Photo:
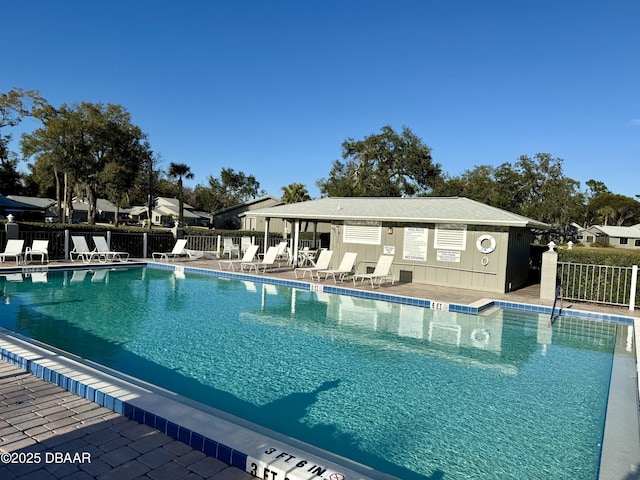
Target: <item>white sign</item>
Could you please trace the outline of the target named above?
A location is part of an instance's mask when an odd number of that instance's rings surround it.
[[[428,229],[424,228],[410,227],[406,227],[404,230],[403,260],[414,261],[427,261],[428,232]]]
[[[449,304],[447,303],[437,302],[431,301],[430,304],[430,309],[432,310],[449,311]]]
[[[383,253],[386,255],[394,255],[395,253],[395,246],[385,246],[387,245],[383,246]]]
[[[446,262],[451,262],[460,263],[461,253],[460,251],[444,250],[437,250],[437,261]]]

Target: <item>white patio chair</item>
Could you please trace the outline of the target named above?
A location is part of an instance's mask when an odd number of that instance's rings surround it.
[[[301,267],[294,270],[295,277],[298,278],[298,272],[302,273],[302,278],[304,278],[307,273],[311,273],[310,274],[313,280],[314,272],[327,270],[330,266],[331,259],[334,251],[328,250],[321,250],[319,255],[316,261],[314,266],[310,267]]]
[[[4,262],[8,258],[15,258],[17,266],[24,257],[23,249],[24,245],[24,240],[13,239],[9,239],[6,244],[4,252],[0,253],[0,262]]]
[[[187,239],[178,239],[174,245],[173,249],[169,252],[152,252],[152,259],[157,260],[164,260],[168,262],[170,259],[172,260],[176,258],[188,256],[188,252],[186,251]]]
[[[235,265],[239,265],[251,263],[255,258],[259,248],[259,245],[250,245],[244,254],[242,260],[219,260],[219,267],[221,270],[224,269],[223,265],[227,265],[227,270],[230,269],[235,271]]]
[[[260,273],[260,268],[262,268],[262,273],[265,273],[267,268],[273,267],[277,260],[277,256],[278,248],[274,246],[269,247],[264,257],[261,261],[257,262],[241,262],[241,271],[244,271],[245,267],[247,267],[248,271],[255,269],[256,273]],[[278,263],[278,268],[280,265]]]
[[[33,240],[31,247],[27,247],[25,251],[25,262],[29,261],[30,263],[33,259],[33,256],[40,256],[42,264],[49,262],[49,258],[48,251],[49,240]]]
[[[336,278],[336,274],[340,280],[343,281],[345,277],[351,275],[353,272],[354,265],[357,257],[357,253],[353,252],[345,252],[342,259],[340,264],[337,269],[319,270],[315,272],[317,276],[318,281],[320,281],[320,275],[324,274],[325,281],[329,276],[333,276],[334,283],[337,283]]]
[[[93,236],[93,240],[96,247],[97,255],[100,260],[105,262],[118,260],[121,262],[127,262],[129,259],[129,253],[122,251],[112,251],[109,247],[107,243],[106,238],[101,236]]]
[[[394,257],[391,255],[386,255],[382,254],[379,258],[375,268],[373,272],[369,274],[357,274],[353,276],[354,286],[359,278],[362,284],[366,280],[370,280],[373,289],[375,280],[378,280],[378,286],[381,286],[383,280],[390,278],[391,280],[391,285],[393,285],[395,278],[391,270],[392,263]]]
[[[223,250],[224,250],[223,254],[229,256],[229,259],[233,258],[234,255],[240,258],[240,245],[234,244],[232,238],[225,237],[223,240]]]
[[[97,250],[90,250],[88,246],[87,242],[84,236],[71,236],[72,242],[74,246],[69,255],[71,261],[74,261],[80,259],[85,263],[88,263],[92,261],[94,256],[97,252]],[[75,260],[73,259],[75,254]]]

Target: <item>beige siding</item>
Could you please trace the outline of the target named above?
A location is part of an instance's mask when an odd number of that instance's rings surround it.
[[[386,247],[395,249],[393,270],[397,280],[401,274],[411,276],[414,283],[444,285],[503,293],[507,285],[506,276],[510,234],[508,228],[479,230],[471,226],[467,227],[465,250],[452,250],[454,259],[459,254],[459,262],[438,261],[438,250],[444,250],[434,248],[435,232],[435,225],[431,224],[423,226],[428,229],[427,256],[426,261],[404,260],[404,225],[393,225],[393,233],[389,233],[387,225],[383,225],[381,245],[344,244],[342,239],[343,225],[334,224],[331,233],[331,244],[337,264],[344,253],[349,251],[358,253],[359,272],[365,271],[365,265],[373,266]],[[493,236],[496,242],[495,251],[485,254],[481,253],[476,246],[477,238],[486,234]],[[514,271],[512,282],[522,283],[523,271]],[[525,248],[520,246],[517,250],[518,258],[515,262],[522,262]],[[522,242],[529,242],[522,228],[523,234],[519,237]],[[527,244],[527,258],[523,263],[528,266],[528,243]]]

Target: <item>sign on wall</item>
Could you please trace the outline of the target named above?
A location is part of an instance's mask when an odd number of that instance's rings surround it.
[[[461,255],[461,251],[443,250],[437,250],[437,261],[444,262],[449,262],[460,263]]]
[[[408,227],[404,227],[403,260],[416,261],[427,261],[428,232],[428,228]]]

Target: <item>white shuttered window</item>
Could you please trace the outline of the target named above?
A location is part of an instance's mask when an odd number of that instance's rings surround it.
[[[343,231],[343,242],[346,243],[367,244],[372,245],[381,245],[382,228],[381,224],[372,225],[370,224],[365,225],[361,224],[345,224]]]
[[[461,250],[466,250],[466,225],[441,225],[436,227],[434,238],[434,248],[438,249]]]

